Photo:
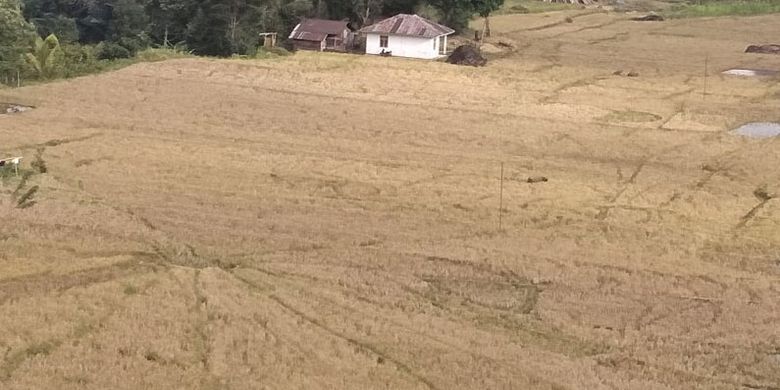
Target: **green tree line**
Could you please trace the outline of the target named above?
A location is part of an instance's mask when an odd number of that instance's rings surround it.
[[[504,0],[0,0],[0,75],[31,68],[27,54],[45,49],[62,61],[76,63],[90,59],[107,60],[132,57],[137,51],[150,47],[181,47],[198,55],[227,56],[234,54],[251,55],[258,45],[258,32],[278,32],[282,38],[304,17],[314,17],[352,21],[358,27],[397,13],[419,13],[459,30],[466,27],[469,19],[476,14],[486,17],[500,6]],[[44,40],[52,34],[57,41],[57,47],[46,49],[50,45],[36,41],[36,36]]]

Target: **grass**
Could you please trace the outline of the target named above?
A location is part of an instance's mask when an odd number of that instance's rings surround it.
[[[194,57],[191,53],[179,49],[169,48],[148,48],[137,52],[135,56],[129,58],[109,60],[97,60],[86,66],[82,69],[75,70],[67,73],[66,78],[75,77],[118,70],[131,65],[142,62],[154,62],[172,59]]]
[[[113,388],[118,383],[140,383],[149,388],[426,388],[451,389],[488,388],[770,388],[780,381],[772,351],[780,315],[777,288],[780,209],[770,195],[778,192],[780,153],[774,141],[743,140],[726,133],[732,123],[777,116],[774,81],[709,77],[704,98],[702,60],[709,54],[711,72],[746,61],[743,42],[776,32],[776,24],[755,25],[740,18],[637,24],[616,13],[595,13],[561,24],[566,15],[506,15],[495,19],[494,33],[522,49],[478,69],[437,62],[304,51],[274,59],[160,61],[90,77],[3,91],[3,101],[35,102],[35,111],[1,117],[0,143],[10,156],[23,155],[23,177],[6,177],[0,189],[0,388],[69,388],[68,378],[82,378],[92,388]],[[16,201],[37,184],[34,208],[16,209]],[[55,350],[30,346],[40,340],[62,340]],[[45,146],[46,174],[36,162],[37,145]],[[660,39],[648,32],[687,35],[686,39]],[[761,58],[765,66],[780,66],[780,57]],[[615,75],[620,70],[637,72],[637,78]]]
[[[3,183],[11,179],[23,176],[24,172],[24,168],[20,167],[16,170],[13,164],[10,164],[0,167],[0,179],[2,179]]]
[[[66,79],[114,71],[121,69],[134,64],[146,62],[155,62],[173,59],[195,57],[189,52],[175,48],[148,48],[137,52],[134,57],[109,60],[98,60],[93,57],[82,59],[72,59],[61,64],[57,71],[55,77],[48,79],[38,79],[34,78],[24,79],[24,86],[33,85],[50,82],[59,79]],[[0,85],[0,88],[10,88],[10,87]],[[83,50],[91,50],[86,46]]]
[[[699,2],[688,2],[674,5],[663,13],[666,17],[677,18],[710,17],[729,16],[745,16],[767,14],[780,13],[780,0],[758,0],[748,1],[720,0],[710,0]]]
[[[127,295],[135,295],[139,293],[139,288],[131,284],[126,284],[123,289],[124,294]]]
[[[265,59],[283,57],[291,55],[292,53],[285,49],[281,47],[275,47],[269,48],[262,47],[258,48],[256,54],[252,57],[255,59]]]
[[[38,184],[31,187],[18,198],[17,203],[17,208],[23,209],[31,207],[35,205],[36,201],[33,200],[35,195],[39,188]]]
[[[526,14],[527,13],[540,13],[565,10],[580,9],[582,6],[566,3],[554,3],[544,2],[540,0],[507,0],[499,11],[495,12],[494,15]]]
[[[44,356],[48,355],[58,347],[62,343],[58,342],[43,341],[45,342],[36,343],[32,344],[21,350],[6,355],[2,366],[0,366],[0,384],[4,378],[5,379],[9,378],[18,367],[26,360],[39,356]]]
[[[172,59],[195,57],[192,53],[184,50],[173,48],[148,48],[137,52],[134,59],[139,62],[151,62],[162,61]]]

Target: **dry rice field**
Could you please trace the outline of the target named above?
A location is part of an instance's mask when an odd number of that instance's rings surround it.
[[[263,61],[188,59],[135,65],[115,72],[0,92],[0,101],[34,105],[34,111],[0,116],[0,153],[24,156],[19,177],[5,174],[0,190],[0,389],[780,389],[780,151],[779,139],[743,139],[727,132],[743,122],[780,120],[780,80],[720,76],[728,67],[780,68],[780,56],[742,54],[745,46],[775,37],[780,16],[684,20],[649,23],[631,22],[628,15],[581,10],[493,18],[494,39],[513,43],[516,50],[497,54],[485,69],[395,58],[306,53]],[[527,182],[540,175],[546,182]]]

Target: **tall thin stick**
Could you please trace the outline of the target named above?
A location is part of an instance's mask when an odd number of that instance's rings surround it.
[[[501,162],[500,167],[500,183],[499,206],[499,230],[503,229],[502,228],[502,224],[503,204],[503,190],[504,168],[504,164],[505,163]]]
[[[704,67],[704,80],[703,95],[703,99],[706,99],[707,89],[708,68],[708,56],[709,55],[705,56]]]

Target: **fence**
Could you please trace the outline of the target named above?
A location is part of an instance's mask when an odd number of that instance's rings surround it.
[[[22,83],[22,78],[21,74],[18,70],[16,71],[4,72],[0,73],[0,83],[1,83],[7,86],[16,87],[21,87]]]

